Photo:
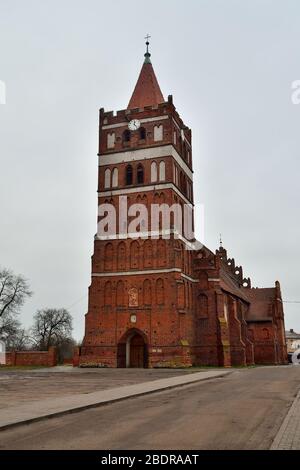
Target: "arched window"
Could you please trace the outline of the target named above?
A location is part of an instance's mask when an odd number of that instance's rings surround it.
[[[109,282],[108,280],[105,284],[104,298],[104,302],[105,306],[111,306],[112,304],[112,288],[110,280]]]
[[[139,258],[140,260],[139,253],[140,251],[138,242],[137,241],[133,241],[131,244],[130,249],[130,264],[131,268],[139,268]]]
[[[156,162],[152,162],[151,165],[151,182],[156,182],[157,180],[157,164]]]
[[[156,301],[158,305],[163,305],[164,303],[164,283],[163,279],[157,279],[156,284]]]
[[[124,306],[124,285],[123,281],[118,281],[117,286],[117,302],[116,300],[117,306]]]
[[[117,263],[119,271],[120,270],[125,270],[126,268],[126,246],[124,242],[120,242],[118,246],[117,259]]]
[[[140,184],[144,183],[144,170],[142,165],[140,163],[137,168],[137,183]]]
[[[113,131],[112,133],[108,133],[107,136],[107,148],[110,149],[115,147],[115,134]]]
[[[146,279],[143,284],[143,295],[144,305],[151,305],[152,303],[152,298],[151,281],[147,279]]]
[[[105,189],[110,188],[111,184],[111,171],[108,167],[105,171],[105,178],[104,185]]]
[[[112,174],[112,187],[117,187],[118,185],[118,169],[116,168],[114,168]]]
[[[184,283],[182,280],[181,282],[177,282],[177,305],[179,309],[184,309],[185,307],[185,288]]]
[[[153,259],[152,240],[145,240],[143,247],[144,268],[145,267],[152,267]]]
[[[159,179],[160,181],[164,181],[165,179],[165,162],[163,161],[161,161],[159,165]]]
[[[146,129],[143,127],[142,126],[139,130],[139,136],[140,140],[146,140]]]
[[[127,128],[123,133],[123,142],[130,142],[131,138],[131,134],[129,130]]]
[[[163,126],[162,124],[160,125],[154,126],[154,141],[159,141],[163,140]]]
[[[131,165],[128,165],[126,168],[126,185],[132,185],[133,183],[133,170]]]
[[[166,240],[162,239],[159,239],[157,243],[157,252],[158,266],[164,266],[166,263]]]
[[[187,185],[186,178],[185,174],[182,171],[180,174],[180,188],[184,195],[185,194],[186,194]]]
[[[110,243],[109,243],[105,246],[104,263],[104,267],[106,271],[112,270],[113,266],[113,245]]]

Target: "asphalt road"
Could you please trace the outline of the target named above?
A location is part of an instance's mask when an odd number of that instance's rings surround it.
[[[291,366],[263,367],[235,371],[229,376],[143,397],[135,398],[106,406],[27,425],[0,432],[0,449],[126,449],[269,449],[274,438],[300,386],[300,368]]]

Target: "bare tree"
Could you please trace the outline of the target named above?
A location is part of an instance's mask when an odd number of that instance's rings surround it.
[[[12,351],[17,350],[15,351],[25,350],[29,349],[32,345],[32,341],[29,335],[28,331],[22,328],[18,328],[15,332],[10,335],[9,336],[6,342],[6,348],[8,351]]]
[[[32,336],[35,340],[37,347],[42,350],[48,350],[49,346],[58,345],[65,339],[71,338],[72,326],[72,317],[66,309],[45,309],[43,310],[38,310],[34,317],[34,324],[32,330]]]
[[[32,295],[27,281],[22,275],[16,275],[11,271],[7,269],[2,269],[0,272],[0,337],[7,338],[16,332],[20,325],[16,317],[19,313],[26,299]]]

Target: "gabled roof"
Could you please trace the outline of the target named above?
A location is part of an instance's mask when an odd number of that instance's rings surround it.
[[[145,56],[145,60],[143,65],[137,82],[130,100],[127,109],[144,108],[142,107],[157,105],[165,101],[163,96],[150,60],[150,54],[146,52]]]
[[[272,319],[273,317],[272,305],[276,298],[276,288],[252,288],[248,289],[246,288],[242,288],[245,294],[248,298],[250,302],[250,307],[247,313],[246,320],[255,320]]]

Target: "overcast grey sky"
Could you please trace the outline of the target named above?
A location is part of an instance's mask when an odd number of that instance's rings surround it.
[[[26,276],[35,294],[22,309],[21,320],[28,327],[37,308],[52,307],[67,307],[74,317],[75,337],[83,336],[94,234],[96,230],[97,148],[98,109],[117,110],[126,108],[141,67],[144,51],[144,35],[151,33],[152,62],[165,98],[172,93],[175,105],[185,122],[193,131],[194,186],[195,202],[205,204],[205,244],[214,251],[221,231],[226,249],[244,269],[244,274],[251,277],[254,286],[271,287],[279,278],[285,300],[300,300],[299,281],[299,200],[300,106],[291,103],[291,83],[300,78],[300,2],[296,0],[138,0],[114,0],[110,2],[98,0],[0,0],[0,78],[7,86],[7,105],[0,105],[0,264]],[[300,331],[300,304],[286,303],[286,327]]]

